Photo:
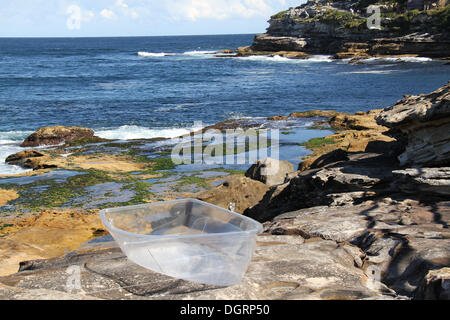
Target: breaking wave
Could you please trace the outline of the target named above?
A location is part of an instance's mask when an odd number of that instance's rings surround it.
[[[148,57],[163,57],[168,55],[172,55],[171,54],[161,53],[155,53],[142,51],[137,53],[139,55],[137,56]]]
[[[118,128],[111,129],[107,129],[99,130],[95,131],[95,135],[105,139],[129,140],[136,139],[168,138],[173,138],[181,136],[190,133],[192,129],[190,128],[151,128],[132,125],[125,125]]]
[[[20,143],[30,134],[33,132],[29,131],[9,131],[7,132],[0,132],[0,175],[8,175],[24,173],[31,170],[21,168],[20,166],[9,165],[4,162],[8,156],[13,154],[24,150],[25,149],[20,147]]]

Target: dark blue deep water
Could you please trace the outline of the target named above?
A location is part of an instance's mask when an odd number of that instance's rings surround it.
[[[449,67],[438,61],[415,59],[400,63],[394,60],[372,60],[363,65],[352,65],[347,62],[333,62],[325,56],[317,56],[307,60],[289,60],[282,58],[217,58],[211,52],[252,44],[253,35],[222,35],[217,36],[45,39],[0,39],[0,160],[25,136],[39,127],[53,125],[78,125],[92,128],[101,136],[112,138],[137,138],[161,135],[170,136],[173,129],[191,127],[195,120],[210,124],[234,117],[260,117],[313,109],[331,109],[353,112],[392,105],[405,94],[427,93],[449,81]]]

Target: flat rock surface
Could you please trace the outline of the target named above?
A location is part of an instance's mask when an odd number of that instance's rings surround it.
[[[362,250],[363,254],[361,264],[362,269],[367,271],[375,268],[383,282],[400,294],[422,299],[427,296],[426,289],[421,284],[429,271],[450,266],[450,202],[439,202],[427,205],[410,199],[396,200],[386,198],[375,201],[368,201],[359,205],[332,208],[326,207],[319,207],[304,209],[284,214],[265,224],[267,233],[281,235],[300,235],[306,239],[317,238],[344,243],[350,243]]]
[[[238,299],[393,299],[399,298],[383,285],[365,274],[355,263],[363,253],[357,248],[349,244],[339,244],[335,241],[318,239],[305,241],[301,236],[285,236],[263,235],[258,237],[257,248],[247,272],[240,284],[225,288],[210,286],[176,279],[144,269],[128,260],[119,248],[99,249],[72,254],[62,258],[22,263],[20,272],[12,275],[0,278],[0,299],[40,299],[44,298],[63,299],[223,299],[231,300]],[[81,290],[76,286],[77,272],[79,275]]]
[[[0,226],[3,226],[1,233],[3,235],[0,239],[0,276],[17,272],[20,261],[35,259],[42,259],[58,257],[77,249],[80,245],[89,240],[105,233],[104,227],[101,222],[99,216],[96,212],[86,212],[73,210],[58,211],[54,210],[43,211],[39,216],[33,216],[21,218],[9,218],[0,219]]]

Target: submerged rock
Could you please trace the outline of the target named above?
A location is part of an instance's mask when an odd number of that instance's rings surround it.
[[[58,168],[59,164],[50,156],[50,154],[44,151],[40,152],[33,150],[26,150],[15,154],[11,155],[6,158],[5,162],[10,165],[17,165],[26,169],[31,169],[36,170],[45,169]]]
[[[25,150],[12,155],[8,156],[5,161],[8,164],[13,165],[17,165],[26,168],[34,168],[35,166],[34,158],[41,158],[45,156],[45,154],[44,153],[33,150]]]
[[[80,127],[75,127],[56,126],[52,127],[45,127],[41,128],[34,133],[27,137],[21,145],[23,147],[34,147],[44,145],[55,145],[71,141],[77,139],[90,138],[94,137],[94,131],[91,129]]]
[[[113,172],[132,172],[141,170],[148,164],[135,162],[132,156],[103,153],[81,155],[79,154],[63,154],[64,151],[59,150],[59,153],[53,154],[47,151],[39,151],[39,152],[31,150],[32,151],[23,151],[12,155],[7,158],[7,163],[21,166],[25,168],[35,170],[57,168],[64,168],[71,170],[75,167],[87,170],[92,169]]]

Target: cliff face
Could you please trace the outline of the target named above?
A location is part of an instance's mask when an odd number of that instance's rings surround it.
[[[357,56],[363,56],[413,54],[432,57],[450,57],[450,6],[446,1],[442,3],[443,7],[425,11],[407,11],[387,5],[380,5],[381,15],[380,25],[382,29],[369,29],[367,21],[371,15],[366,13],[368,5],[376,2],[371,0],[359,1],[342,1],[310,0],[305,4],[279,13],[271,17],[269,21],[270,25],[266,34],[257,35],[251,49],[257,51],[280,51],[284,50],[299,51],[315,54],[337,54],[337,58],[343,58]]]

